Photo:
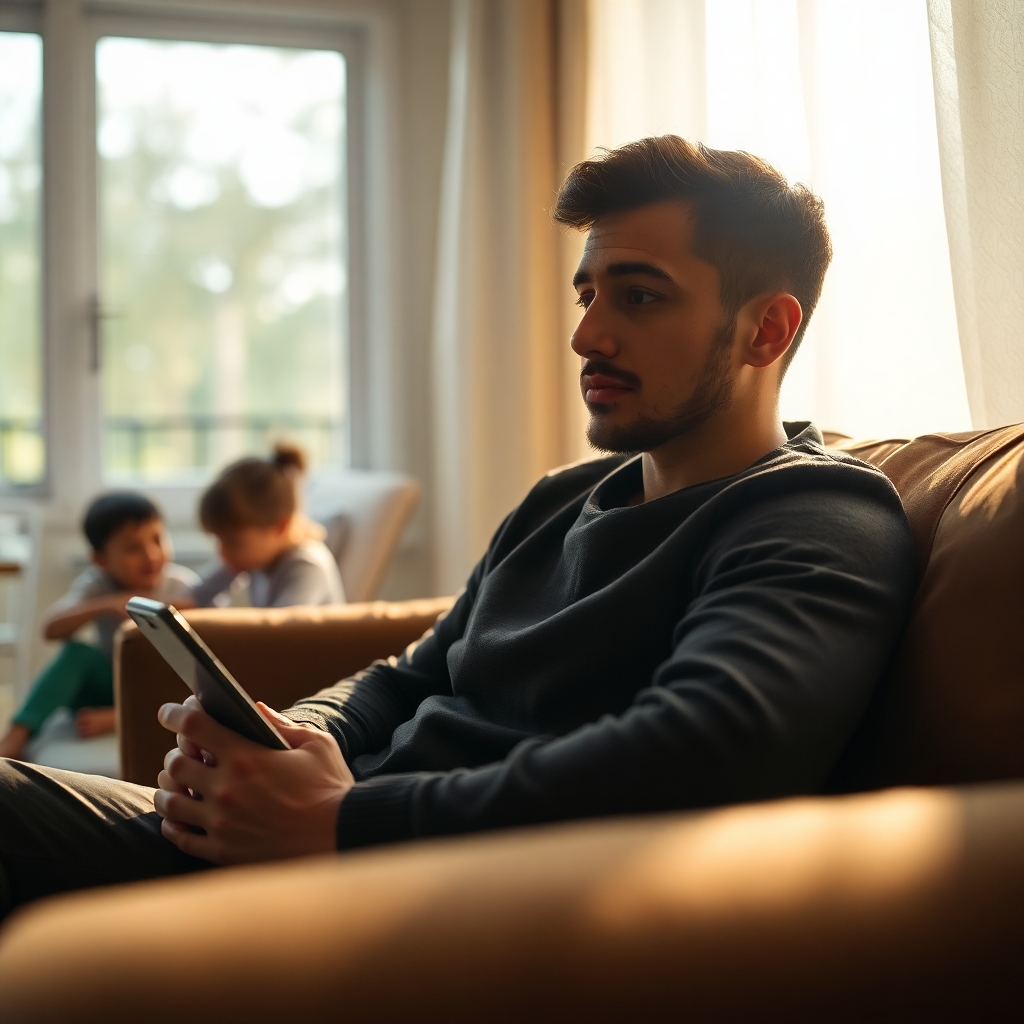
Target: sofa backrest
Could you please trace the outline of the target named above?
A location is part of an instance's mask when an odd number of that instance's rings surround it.
[[[921,569],[921,581],[905,637],[859,731],[834,776],[833,789],[856,789],[901,784],[957,783],[1024,776],[1024,424],[981,432],[926,435],[915,439],[868,442],[841,441],[834,445],[886,471],[900,494],[913,532]]]

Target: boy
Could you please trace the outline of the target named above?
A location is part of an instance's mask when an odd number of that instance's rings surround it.
[[[161,514],[155,505],[143,495],[131,492],[112,492],[95,499],[86,512],[82,527],[91,549],[92,565],[74,581],[68,593],[50,609],[42,628],[47,640],[67,640],[60,653],[40,675],[5,736],[0,741],[0,757],[22,758],[27,743],[54,711],[63,706],[74,710],[77,733],[86,738],[115,730],[112,672],[113,641],[116,630],[126,616],[125,605],[130,596],[141,595],[172,603],[187,604],[198,577],[186,568],[170,562],[171,551]],[[94,624],[96,637],[94,645],[71,638],[88,623]]]

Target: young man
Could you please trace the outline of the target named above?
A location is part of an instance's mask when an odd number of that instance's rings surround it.
[[[210,720],[193,701],[161,708],[161,722],[179,737],[159,777],[159,791],[8,767],[0,776],[0,855],[12,904],[52,890],[222,863],[269,859],[413,838],[577,817],[703,806],[813,791],[821,786],[861,715],[904,624],[916,578],[911,540],[897,495],[881,472],[824,449],[813,426],[782,427],[777,410],[778,386],[817,299],[831,252],[819,199],[747,154],[712,151],[668,136],[635,143],[574,169],[559,194],[555,219],[590,232],[574,283],[584,312],[574,336],[592,444],[610,455],[547,475],[502,525],[453,608],[415,648],[299,703],[276,721],[295,749],[277,753],[247,742]]]

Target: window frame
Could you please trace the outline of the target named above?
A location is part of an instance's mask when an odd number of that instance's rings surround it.
[[[47,414],[48,410],[46,300],[46,221],[47,217],[45,189],[45,40],[41,14],[35,7],[8,5],[0,3],[0,31],[38,35],[42,42],[43,61],[42,116],[42,182],[38,238],[40,275],[38,297],[39,305],[40,344],[39,357],[41,364],[41,431],[44,448],[44,473],[41,479],[29,484],[19,484],[0,480],[0,497],[10,504],[9,499],[38,499],[49,494],[50,466],[50,440]]]
[[[397,199],[393,166],[395,107],[393,75],[395,40],[389,11],[273,7],[204,10],[182,3],[116,3],[14,4],[0,0],[0,29],[39,33],[43,41],[42,357],[43,361],[43,431],[47,472],[39,484],[0,486],[0,495],[41,499],[71,515],[103,487],[101,374],[97,359],[103,309],[100,288],[99,156],[96,141],[95,50],[100,37],[118,36],[338,50],[346,60],[346,178],[348,283],[347,406],[348,466],[366,466],[386,455],[387,441],[369,444],[375,426],[392,418],[389,396],[368,394],[393,346],[390,316],[369,298],[393,292],[398,247],[391,242]],[[139,484],[160,502],[171,524],[192,524],[199,484]]]

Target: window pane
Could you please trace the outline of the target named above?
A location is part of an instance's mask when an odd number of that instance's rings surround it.
[[[314,464],[341,461],[345,438],[346,270],[344,228],[345,64],[338,52],[105,37],[97,48],[103,309],[103,380],[106,475],[157,480],[202,475],[240,454],[264,451],[273,439],[286,437],[306,445]]]
[[[0,32],[0,484],[32,484],[42,479],[45,470],[42,425],[42,397],[40,255],[42,42],[35,34]]]

